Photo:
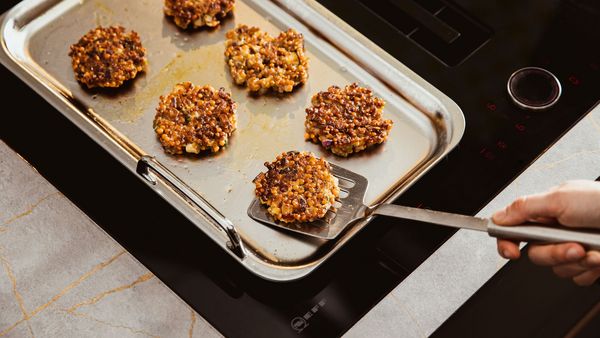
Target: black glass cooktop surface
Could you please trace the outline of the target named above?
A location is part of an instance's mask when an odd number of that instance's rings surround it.
[[[600,55],[597,44],[600,27],[600,10],[595,1],[521,0],[492,1],[398,0],[318,0],[324,5],[456,101],[463,110],[467,124],[465,136],[457,148],[395,203],[473,215],[594,106],[600,97]],[[38,169],[42,174],[223,334],[232,337],[336,337],[345,332],[452,235],[453,231],[432,225],[379,218],[315,273],[300,281],[280,284],[264,281],[243,269],[201,232],[86,136],[6,70],[1,69],[5,96],[11,103],[11,109],[5,108],[0,126],[0,137]],[[561,96],[553,106],[543,111],[532,111],[519,108],[507,93],[507,81],[513,72],[527,66],[541,67],[555,75],[561,86]],[[537,276],[545,271],[532,267],[524,260],[517,269],[511,263],[495,277],[510,281]],[[582,290],[561,283],[561,288],[548,293],[562,299],[596,298],[598,289]],[[571,327],[590,307],[586,305],[572,310],[572,316],[557,325]],[[524,314],[539,295],[533,287],[530,293],[520,295]],[[525,84],[524,94],[535,93],[535,99],[554,96]],[[511,319],[518,326],[536,322],[536,315]],[[492,298],[474,308],[483,316]],[[11,0],[0,5],[5,10],[18,2]],[[546,336],[559,335],[563,331],[556,329]],[[447,325],[464,319],[454,316]],[[547,303],[557,307],[561,301],[551,301]]]

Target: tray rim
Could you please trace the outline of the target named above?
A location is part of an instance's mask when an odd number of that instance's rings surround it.
[[[42,12],[59,4],[65,0],[25,0],[0,16],[0,37],[0,62],[73,123],[131,171],[135,173],[139,160],[146,154],[114,135],[115,130],[106,122],[101,119],[97,120],[98,116],[85,114],[78,110],[68,98],[60,95],[58,91],[18,61],[8,48],[5,37],[5,32],[9,24],[16,26],[19,14],[28,14],[28,10],[36,9]],[[388,196],[383,203],[390,203],[413,184],[454,148],[463,136],[465,128],[465,118],[459,106],[452,100],[385,51],[314,0],[269,0],[278,4],[303,24],[312,19],[311,17],[297,17],[297,12],[290,13],[289,9],[304,5],[309,7],[324,19],[337,27],[354,42],[370,50],[386,65],[402,73],[418,86],[438,100],[444,113],[448,114],[450,135],[445,135],[447,144],[418,168],[409,174],[405,183],[400,185],[395,192]],[[134,175],[148,184],[174,207],[212,239],[244,267],[261,278],[278,282],[292,281],[307,276],[323,263],[373,219],[368,219],[349,230],[322,256],[317,260],[308,264],[293,266],[283,266],[271,264],[262,260],[257,256],[247,252],[245,256],[241,257],[229,248],[226,235],[218,230],[218,226],[204,210],[199,210],[179,194],[166,182],[159,179],[154,186],[140,175]],[[390,87],[388,82],[382,80],[376,73],[372,75]],[[198,226],[198,222],[208,223],[214,226]],[[408,98],[411,104],[416,103]],[[399,95],[406,97],[396,90]]]

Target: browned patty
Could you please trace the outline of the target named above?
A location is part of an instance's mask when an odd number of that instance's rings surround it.
[[[232,99],[230,94],[225,92],[223,88],[217,91],[210,86],[195,86],[189,82],[177,84],[171,93],[165,96],[161,96],[153,126],[162,145],[167,153],[175,154],[192,153],[197,154],[203,151],[209,150],[213,152],[217,152],[228,143],[228,139],[236,129],[235,103]]]
[[[246,85],[250,91],[263,93],[270,89],[280,93],[292,91],[295,86],[306,83],[308,76],[308,59],[305,54],[303,35],[292,29],[281,33],[275,38],[255,27],[240,25],[226,34],[227,40],[225,53],[232,77],[237,85]]]
[[[331,150],[334,154],[345,157],[351,154],[365,149],[373,145],[385,142],[393,125],[392,121],[383,119],[382,114],[385,103],[382,99],[373,96],[371,90],[361,87],[355,83],[342,89],[336,86],[329,87],[327,91],[316,94],[312,99],[312,106],[306,110],[307,115],[305,122],[306,131],[305,138],[321,145],[327,149]]]
[[[278,156],[274,162],[264,164],[269,170],[265,173],[260,173],[253,181],[256,187],[255,192],[261,203],[268,205],[268,212],[277,220],[284,222],[308,222],[323,218],[339,196],[338,179],[332,175],[330,166],[327,161],[315,157],[312,153],[291,151]]]
[[[235,0],[165,0],[164,14],[173,18],[176,25],[184,29],[190,26],[196,28],[204,26],[215,27],[220,24],[220,20],[227,16],[234,8]]]
[[[120,26],[98,27],[90,31],[81,38],[78,43],[71,46],[69,55],[72,59],[72,66],[77,80],[89,88],[98,87],[119,87],[126,81],[135,78],[138,73],[144,71],[146,63],[146,52],[141,43],[139,35],[134,31],[126,33],[124,28]]]

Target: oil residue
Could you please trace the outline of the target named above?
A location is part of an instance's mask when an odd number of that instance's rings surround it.
[[[95,21],[97,26],[109,26],[113,24],[113,19],[114,13],[112,9],[108,6],[100,1],[97,0],[93,2],[93,7],[95,8],[94,15]]]
[[[188,51],[178,51],[168,63],[154,75],[149,71],[149,79],[144,79],[140,89],[120,101],[122,111],[118,115],[112,117],[123,122],[135,122],[146,113],[153,114],[160,96],[166,94],[178,83],[188,81],[192,82],[197,85],[210,85],[216,88],[227,86],[227,81],[223,64],[223,51],[224,47],[220,44],[204,46],[200,49]],[[215,71],[214,59],[222,62],[218,66],[222,71]],[[150,56],[149,64],[152,65],[152,56]]]

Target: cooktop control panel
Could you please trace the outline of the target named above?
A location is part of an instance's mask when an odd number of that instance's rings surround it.
[[[558,102],[562,93],[562,87],[558,78],[550,72],[542,68],[536,67],[525,67],[514,72],[509,78],[507,85],[507,91],[511,98],[518,107],[531,110],[544,110],[549,108]]]

